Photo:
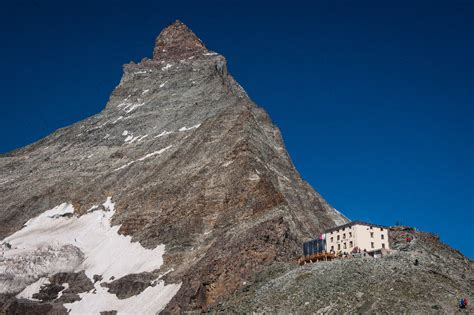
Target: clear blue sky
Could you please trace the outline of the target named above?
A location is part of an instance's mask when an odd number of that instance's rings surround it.
[[[301,175],[334,206],[350,218],[390,225],[397,221],[439,234],[441,239],[469,256],[474,258],[474,152],[473,105],[474,1],[290,1],[202,1],[65,1],[2,1],[0,9],[0,62],[3,78],[1,85],[0,126],[1,135],[0,152],[6,152],[37,140],[57,129],[99,112],[105,105],[110,93],[120,80],[122,64],[152,56],[154,39],[162,28],[179,18],[194,30],[209,48],[227,56],[230,71],[258,104],[266,109],[282,131],[289,152]]]

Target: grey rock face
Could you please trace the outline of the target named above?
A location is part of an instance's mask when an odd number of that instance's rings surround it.
[[[117,211],[112,223],[120,225],[120,233],[131,236],[145,247],[153,248],[159,244],[166,244],[165,268],[174,270],[164,278],[169,283],[184,283],[165,311],[176,312],[193,309],[204,310],[224,299],[242,286],[242,282],[255,272],[262,270],[276,261],[287,261],[299,255],[301,242],[337,224],[344,223],[348,220],[337,212],[301,178],[289,158],[280,133],[263,109],[257,107],[228,72],[225,57],[211,51],[181,22],[176,22],[161,33],[156,42],[153,58],[125,65],[122,80],[113,92],[104,110],[95,116],[61,129],[33,144],[0,157],[0,239],[19,230],[27,220],[64,202],[71,202],[80,214],[112,195]],[[127,296],[127,291],[118,284],[111,286]]]
[[[31,283],[42,277],[59,272],[71,272],[75,267],[80,265],[84,258],[79,249],[71,245],[61,246],[56,246],[53,245],[40,248],[33,252],[26,252],[17,254],[13,256],[3,252],[3,246],[0,246],[0,274],[1,292],[18,292]]]
[[[91,281],[87,277],[83,271],[79,273],[57,273],[49,278],[49,283],[41,287],[38,293],[33,294],[34,301],[23,299],[17,299],[12,296],[4,295],[0,295],[0,310],[8,314],[53,314],[57,315],[68,314],[67,310],[63,307],[63,303],[69,303],[80,300],[79,293],[86,292],[94,288]],[[68,287],[64,287],[67,283]]]
[[[139,294],[148,287],[153,284],[153,280],[156,279],[156,275],[147,272],[139,274],[132,274],[125,276],[121,278],[108,283],[105,283],[102,285],[110,289],[107,291],[114,294],[120,299],[125,299],[135,295]]]

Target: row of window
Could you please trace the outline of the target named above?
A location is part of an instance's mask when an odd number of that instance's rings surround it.
[[[374,232],[370,232],[370,237],[373,238],[374,238]],[[352,237],[352,232],[348,232],[349,238]],[[342,236],[343,239],[346,239],[346,235],[345,232]],[[330,242],[334,242],[334,238],[332,237],[330,237]],[[337,235],[337,241],[341,240],[340,239],[340,235]],[[381,234],[381,239],[384,239],[384,234]]]
[[[331,231],[330,233],[332,236],[333,232],[339,233],[339,229],[338,229],[334,231]],[[373,227],[371,226],[367,229],[373,230]],[[384,228],[380,228],[380,231],[384,231]],[[342,231],[345,231],[346,228],[342,228]],[[350,233],[351,235],[351,232]]]
[[[353,247],[353,243],[351,240],[349,243],[349,248],[352,248]],[[343,249],[347,249],[347,243],[343,243]],[[341,244],[337,244],[337,250],[341,250]],[[331,251],[334,251],[334,246],[331,246]]]
[[[352,237],[352,232],[349,232],[348,234],[349,238]],[[340,238],[340,235],[337,235],[337,239],[339,242]],[[344,232],[343,237],[343,239],[346,239],[346,235]],[[331,237],[330,240],[332,242],[334,241],[333,237]]]
[[[341,244],[337,244],[337,249],[338,251],[341,250]],[[351,248],[353,247],[353,243],[351,240],[349,243],[349,248]],[[347,243],[343,243],[342,246],[343,244],[343,249],[347,249]],[[374,242],[371,242],[371,248],[375,248],[375,246]],[[382,243],[382,248],[385,249],[386,247],[385,248],[385,243]],[[331,251],[334,251],[334,246],[331,246]]]

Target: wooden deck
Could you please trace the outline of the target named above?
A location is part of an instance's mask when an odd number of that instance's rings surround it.
[[[318,253],[308,256],[303,256],[298,259],[298,263],[301,265],[303,265],[307,263],[311,263],[321,261],[330,261],[338,258],[335,254],[329,253]]]

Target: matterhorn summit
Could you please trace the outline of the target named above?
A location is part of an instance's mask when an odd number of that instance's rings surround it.
[[[162,31],[156,40],[152,58],[125,65],[122,79],[111,95],[103,111],[87,119],[56,131],[40,141],[1,156],[0,161],[0,305],[5,312],[20,314],[36,313],[73,314],[112,312],[135,314],[176,313],[192,310],[207,311],[243,287],[246,280],[273,263],[292,260],[299,255],[301,242],[330,227],[347,222],[346,218],[337,212],[299,176],[284,146],[280,132],[263,109],[258,107],[228,72],[226,58],[207,49],[201,40],[182,22],[177,21]]]

